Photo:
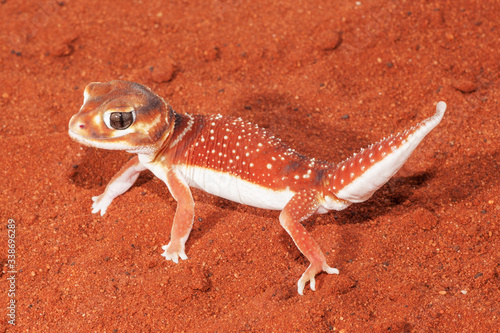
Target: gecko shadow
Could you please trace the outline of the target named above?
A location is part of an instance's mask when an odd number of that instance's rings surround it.
[[[369,199],[362,203],[354,204],[342,211],[331,211],[323,215],[313,215],[302,223],[310,233],[317,226],[335,223],[341,225],[347,225],[362,224],[387,214],[399,207],[406,206],[419,206],[418,198],[414,202],[414,193],[420,188],[424,187],[434,176],[433,171],[426,171],[403,177],[396,177],[390,180]],[[346,234],[340,233],[335,245],[329,248],[337,250],[334,257],[335,262],[339,263],[337,268],[342,268],[345,261],[355,259],[361,245],[357,237],[354,233]],[[292,256],[305,265],[309,263],[307,260],[293,244],[292,240],[284,230],[280,236],[280,242],[284,248],[290,249]],[[324,249],[327,256],[329,252]]]
[[[108,150],[99,150],[94,148],[82,147],[83,151],[79,163],[70,166],[68,177],[71,183],[80,188],[87,189],[97,189],[103,186],[106,186],[111,179],[126,162],[133,157],[130,154],[122,152],[115,152]],[[100,194],[99,192],[94,195]]]

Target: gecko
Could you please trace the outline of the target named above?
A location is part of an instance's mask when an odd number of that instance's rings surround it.
[[[177,203],[169,243],[162,247],[166,259],[178,263],[179,259],[186,260],[185,245],[193,226],[195,211],[195,204],[190,188],[195,188],[232,201],[259,208],[280,211],[279,223],[291,237],[299,250],[311,263],[297,282],[298,294],[303,295],[306,282],[314,292],[316,285],[315,276],[323,271],[329,274],[339,274],[338,269],[330,267],[318,244],[301,223],[315,213],[323,214],[333,210],[343,210],[352,204],[366,201],[399,170],[426,135],[439,124],[446,110],[446,102],[437,102],[435,114],[414,126],[371,145],[338,164],[331,163],[307,157],[293,150],[268,130],[238,118],[220,115],[197,115],[177,112],[161,97],[147,87],[137,83],[116,80],[106,83],[94,82],[87,85],[84,91],[84,100],[79,112],[70,118],[68,134],[72,139],[86,146],[112,150],[123,150],[136,155],[127,162],[111,180],[101,195],[93,197],[92,212],[103,216],[114,199],[127,191],[137,180],[141,172],[148,170],[165,183]]]

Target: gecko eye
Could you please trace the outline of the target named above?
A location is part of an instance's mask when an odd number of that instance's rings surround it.
[[[119,130],[123,130],[131,126],[135,119],[135,116],[134,112],[112,112],[109,116],[109,123],[108,127]]]

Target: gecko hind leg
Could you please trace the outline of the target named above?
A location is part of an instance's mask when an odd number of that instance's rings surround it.
[[[315,276],[322,271],[332,274],[339,274],[338,270],[329,266],[326,262],[326,258],[317,243],[300,222],[306,219],[314,213],[320,205],[319,192],[312,190],[305,190],[294,195],[284,208],[279,217],[280,223],[292,238],[294,242],[303,255],[311,262],[309,266],[298,281],[298,293],[302,296],[306,282],[310,282],[310,286],[311,290],[315,291]]]

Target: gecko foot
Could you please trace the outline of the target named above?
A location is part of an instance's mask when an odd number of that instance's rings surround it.
[[[113,200],[106,197],[103,192],[101,195],[92,197],[93,202],[92,207],[92,213],[98,213],[100,210],[100,215],[102,216],[105,214],[108,207],[111,203]]]
[[[166,245],[162,246],[162,249],[166,251],[162,254],[166,259],[167,260],[171,260],[175,263],[178,263],[179,259],[180,258],[184,260],[188,259],[188,258],[185,253],[184,245],[180,245],[174,246],[171,241],[168,245]]]
[[[298,282],[298,294],[303,295],[305,285],[309,280],[311,290],[315,291],[315,275],[323,271],[329,274],[339,274],[339,270],[331,267],[324,263],[321,265],[315,265],[311,264],[306,270],[301,277]]]

